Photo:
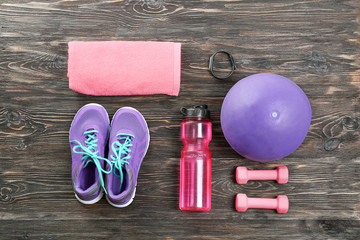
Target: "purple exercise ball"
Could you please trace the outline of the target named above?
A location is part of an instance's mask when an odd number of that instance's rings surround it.
[[[230,90],[227,94],[224,100],[221,111],[221,125],[225,138],[234,150],[244,157],[252,160],[264,162],[276,160],[284,157],[295,151],[302,143],[309,129],[312,115],[310,102],[302,89],[290,80],[280,75],[268,73],[262,73],[249,76],[237,82]]]

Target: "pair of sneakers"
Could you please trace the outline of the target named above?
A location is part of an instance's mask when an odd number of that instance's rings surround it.
[[[144,118],[140,112],[133,108],[128,107],[120,108],[114,115],[110,124],[107,111],[101,105],[92,103],[84,106],[77,112],[72,122],[70,130],[70,144],[72,156],[72,182],[76,198],[83,204],[92,204],[98,202],[105,192],[107,201],[114,207],[125,207],[132,203],[135,194],[138,175],[141,164],[149,145],[150,138],[148,126]]]

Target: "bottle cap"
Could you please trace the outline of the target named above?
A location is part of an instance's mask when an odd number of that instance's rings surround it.
[[[207,105],[194,105],[194,106],[186,108],[187,107],[182,107],[180,110],[184,118],[203,118],[210,119],[210,112]]]

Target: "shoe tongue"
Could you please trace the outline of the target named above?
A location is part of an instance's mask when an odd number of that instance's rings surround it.
[[[121,170],[120,170],[116,169],[115,172],[117,176],[113,175],[113,178],[110,184],[111,184],[110,186],[112,194],[118,196],[123,193],[129,188],[129,183],[130,183],[129,179],[129,175],[125,167],[122,167]],[[120,174],[119,170],[120,171],[122,171],[122,177],[123,175],[121,187],[120,185],[120,181],[118,177]]]
[[[126,129],[122,129],[118,131],[116,135],[116,140],[119,141],[120,144],[124,144],[127,139],[129,138],[133,139],[134,133],[130,130]],[[124,157],[128,154],[121,154],[121,157]],[[132,149],[132,145],[131,147],[128,146],[129,149]],[[131,144],[133,144],[132,142]]]
[[[89,134],[94,134],[98,132],[96,128],[94,127],[90,127],[85,131],[93,131],[95,132]]]
[[[84,132],[92,131],[96,130],[95,127],[91,126],[89,126]],[[93,133],[89,133],[86,135],[93,135],[97,133],[94,132]]]
[[[117,138],[122,138],[122,137],[125,139],[121,139],[120,142],[120,143],[124,143],[126,138],[129,137],[134,138],[129,135],[135,136],[134,135],[134,134],[131,130],[127,129],[122,129],[120,130],[119,130],[117,134]]]
[[[91,138],[89,136],[95,135],[94,138],[96,139],[97,136],[95,132],[91,132],[93,133],[83,134],[86,136],[84,136],[86,141],[87,141]],[[96,130],[95,128],[91,127],[90,127],[84,132]],[[95,152],[96,150],[97,149],[94,148],[90,149],[92,152]],[[86,145],[89,146],[89,144]]]

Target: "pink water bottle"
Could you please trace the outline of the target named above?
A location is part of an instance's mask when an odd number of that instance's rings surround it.
[[[180,195],[179,206],[181,210],[194,211],[209,211],[211,208],[211,153],[208,147],[212,137],[212,125],[210,121],[210,113],[206,105],[199,105],[188,108],[180,108],[184,118],[181,124],[181,138],[184,144],[184,148],[181,152],[180,169]]]

